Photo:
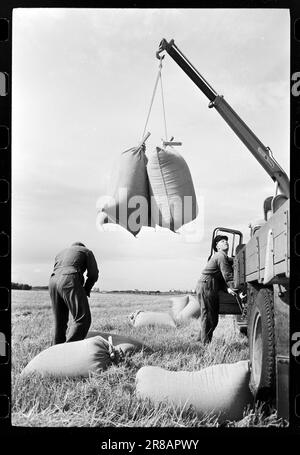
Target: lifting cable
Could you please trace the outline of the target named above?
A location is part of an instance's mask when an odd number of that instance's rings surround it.
[[[160,59],[159,68],[154,87],[150,104],[146,121],[141,139],[143,141],[150,116],[155,96],[159,80],[160,82],[162,103],[164,120],[165,135],[165,139],[167,142],[167,131],[166,118],[165,109],[164,96],[163,89],[161,72],[162,68],[162,62],[163,56],[161,56]]]
[[[163,111],[164,120],[165,134],[165,141],[169,140],[168,139],[167,129],[166,118],[165,107],[164,98],[164,94],[162,80],[162,76],[160,72],[160,77],[161,95]]]

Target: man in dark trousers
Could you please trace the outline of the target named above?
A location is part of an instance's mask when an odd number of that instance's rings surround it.
[[[99,275],[97,263],[93,254],[85,245],[79,242],[75,242],[70,247],[59,252],[55,258],[54,270],[50,278],[49,289],[54,317],[55,328],[54,337],[54,344],[75,341],[84,339],[89,329],[91,322],[91,315],[87,297],[90,297],[90,292]],[[74,319],[70,329],[66,340],[66,332],[68,323],[69,311]],[[84,275],[87,270],[87,278],[85,282]]]
[[[215,252],[208,261],[197,284],[196,289],[197,296],[200,306],[200,332],[197,341],[201,341],[204,343],[209,343],[212,338],[213,332],[218,323],[219,313],[219,298],[218,293],[220,289],[232,295],[236,295],[234,291],[229,287],[228,282],[233,281],[233,274],[232,259],[227,256],[229,245],[227,236],[217,235],[213,242],[213,248]]]

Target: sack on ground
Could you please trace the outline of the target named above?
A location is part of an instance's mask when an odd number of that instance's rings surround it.
[[[193,318],[198,318],[200,315],[200,306],[197,297],[190,295],[189,294],[188,298],[188,302],[186,306],[179,312],[177,314],[176,320],[179,321],[186,321]]]
[[[171,298],[171,303],[172,315],[174,319],[177,319],[178,314],[184,309],[187,304],[189,300],[189,296],[187,295],[183,296],[180,296]]]
[[[157,146],[155,151],[148,155],[147,171],[148,175],[151,201],[151,216],[152,226],[158,225],[176,231],[183,225],[195,219],[197,215],[198,209],[194,187],[190,171],[186,162],[182,156],[174,149],[170,147],[163,149]]]
[[[134,147],[123,152],[120,157],[119,168],[115,172],[115,176],[112,180],[108,198],[101,198],[97,205],[98,211],[98,221],[102,224],[109,222],[121,225],[134,235],[137,235],[142,226],[146,226],[151,225],[151,220],[149,214],[150,207],[149,194],[149,185],[146,167],[147,159],[143,147]]]
[[[91,337],[100,336],[107,340],[111,335],[112,341],[113,346],[117,348],[121,348],[122,352],[125,354],[142,350],[151,351],[153,350],[145,344],[140,340],[130,337],[122,335],[111,333],[95,331],[89,331],[87,335],[86,334],[86,339]]]
[[[164,312],[142,311],[138,310],[130,315],[129,318],[130,321],[134,327],[139,327],[153,325],[159,326],[163,326],[176,327],[174,320],[170,314]]]
[[[239,420],[243,418],[243,412],[245,407],[252,402],[252,395],[249,389],[249,381],[250,373],[248,361],[240,361],[232,364],[221,364],[210,366],[199,371],[192,372],[184,371],[169,371],[156,366],[147,366],[143,367],[137,372],[136,379],[136,392],[138,397],[150,400],[156,404],[166,401],[170,403],[180,410],[187,409],[192,405],[199,417],[209,416],[218,416],[219,422],[227,420]]]
[[[98,372],[107,368],[112,362],[109,352],[108,343],[105,339],[100,336],[86,339],[79,341],[57,344],[50,347],[41,352],[28,363],[21,373],[23,375],[33,372],[39,373],[44,376],[51,375],[59,377],[75,377],[79,376],[88,377],[90,372]]]

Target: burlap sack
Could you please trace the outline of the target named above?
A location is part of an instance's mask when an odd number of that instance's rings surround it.
[[[158,403],[166,401],[181,410],[186,409],[192,406],[200,417],[209,416],[217,416],[220,422],[227,420],[233,421],[242,419],[245,407],[252,402],[252,395],[249,389],[250,370],[248,361],[241,361],[231,364],[224,364],[214,365],[195,372],[181,371],[174,372],[155,366],[147,366],[143,367],[137,372],[136,379],[136,392],[138,397],[146,399],[150,399],[153,403]]]
[[[142,226],[146,226],[151,225],[149,185],[146,167],[147,159],[143,147],[135,147],[127,150],[122,153],[118,164],[118,169],[114,169],[114,175],[111,180],[108,198],[101,198],[97,205],[98,213],[98,222],[101,224],[108,223],[116,223],[122,226],[134,235],[137,235]]]
[[[186,162],[179,152],[170,146],[165,149],[157,147],[156,150],[148,155],[147,171],[149,180],[151,203],[151,221],[153,226],[157,225],[168,228],[174,231],[178,230],[181,226],[195,219],[197,215],[198,209],[194,187],[190,171]]]
[[[129,317],[130,321],[134,327],[151,326],[149,325],[176,327],[176,325],[172,317],[169,313],[162,312],[144,311],[138,311],[132,313]]]
[[[198,318],[200,315],[200,306],[197,297],[195,297],[191,295],[189,295],[189,297],[188,304],[182,309],[178,315],[178,320],[185,321],[192,318]]]
[[[193,295],[189,295],[184,297],[174,297],[172,300],[172,313],[176,321],[186,321],[193,318],[198,318],[200,315],[200,306],[197,297],[191,296]]]
[[[189,300],[189,296],[187,295],[183,296],[178,296],[171,298],[171,305],[172,315],[174,319],[177,319],[178,314],[184,309],[187,304]]]
[[[107,368],[112,362],[109,352],[108,344],[106,340],[100,336],[90,338],[73,342],[57,344],[50,347],[41,352],[29,362],[20,374],[25,375],[32,372],[38,373],[44,376],[73,377],[81,376],[88,377],[90,372],[98,372]]]

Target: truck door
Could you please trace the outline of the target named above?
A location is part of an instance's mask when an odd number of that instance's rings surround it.
[[[238,247],[242,245],[243,235],[240,231],[232,229],[221,227],[216,227],[213,232],[212,237],[210,254],[209,259],[214,252],[213,248],[213,244],[214,238],[218,235],[225,235],[228,237],[229,249],[228,254],[229,258],[233,261]],[[219,314],[233,314],[237,315],[241,314],[241,310],[239,305],[235,297],[221,290],[219,293]]]

